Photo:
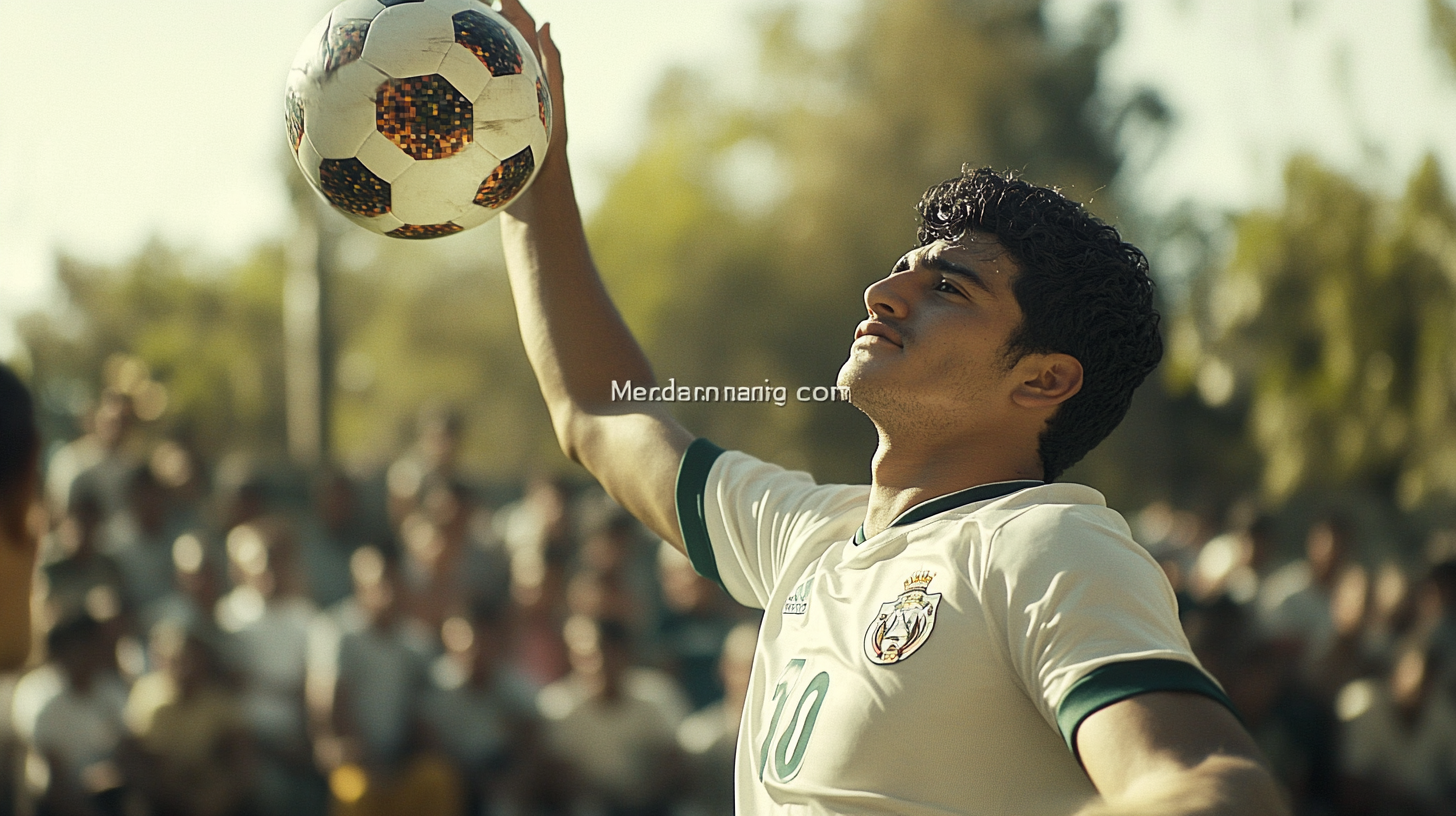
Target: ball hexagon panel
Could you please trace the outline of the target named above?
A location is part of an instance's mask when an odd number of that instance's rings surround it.
[[[453,44],[448,51],[439,69],[438,73],[445,78],[468,99],[474,99],[481,93],[493,77],[490,73],[471,51],[458,44]]]
[[[407,224],[386,233],[390,237],[409,239],[425,239],[449,235],[463,231],[464,227],[454,223],[447,222],[441,224],[421,225]]]
[[[375,99],[378,89],[389,78],[375,68],[362,61],[358,61],[342,67],[329,79],[319,84],[321,93],[332,95],[338,92],[349,93],[371,101]]]
[[[500,211],[496,209],[474,206],[467,206],[462,214],[453,219],[452,222],[467,230],[481,225],[497,217]]]
[[[415,161],[388,138],[376,130],[371,133],[357,152],[356,157],[377,176],[387,182],[393,182]]]
[[[453,25],[449,14],[420,2],[409,2],[387,8],[375,17],[364,46],[363,59],[391,77],[410,77],[436,73],[445,55],[454,41]]]
[[[533,79],[522,75],[494,78],[473,101],[476,109],[482,113],[477,119],[477,126],[482,119],[503,120],[536,119],[539,115],[539,104]]]
[[[320,51],[322,41],[330,23],[331,15],[327,15],[318,22],[304,39],[291,64],[291,69],[303,71],[311,71]]]
[[[390,7],[406,3],[419,3],[424,0],[378,0],[383,6]]]
[[[332,20],[336,22],[349,19],[371,20],[384,10],[385,5],[377,0],[345,0],[333,8]]]
[[[415,162],[392,182],[391,212],[408,224],[437,224],[450,221],[468,209],[481,179],[486,178],[497,165],[496,158],[478,145],[471,145],[459,154],[447,159]]]
[[[457,154],[471,142],[473,133],[473,105],[439,74],[431,74],[426,76],[387,80],[381,87],[376,98],[376,128],[414,159],[443,159]]]
[[[523,68],[523,60],[520,48],[510,34],[506,26],[479,10],[468,10],[456,13],[452,17],[455,41],[470,50],[479,60],[496,77],[520,74]]]
[[[452,15],[461,11],[470,10],[477,10],[483,8],[490,8],[490,4],[484,0],[424,0],[429,4]]]
[[[380,216],[391,211],[391,185],[376,176],[356,158],[342,159],[323,159],[319,166],[319,188],[333,205],[343,211],[366,217]]]
[[[320,188],[320,180],[319,169],[323,160],[306,133],[301,140],[295,158],[306,178],[315,189]]]
[[[475,141],[500,160],[516,155],[525,148],[532,145],[533,141],[541,132],[535,116],[523,119],[477,122],[474,137]]]
[[[346,159],[354,156],[375,128],[375,106],[371,99],[352,93],[327,93],[325,88],[307,87],[303,102],[306,114],[305,131],[325,159]]]
[[[347,213],[340,213],[348,220],[373,232],[386,234],[405,225],[405,223],[390,213],[374,217],[364,217]]]
[[[478,206],[495,209],[508,203],[525,188],[535,169],[535,163],[532,149],[528,147],[519,153],[505,160],[481,183],[472,202]]]

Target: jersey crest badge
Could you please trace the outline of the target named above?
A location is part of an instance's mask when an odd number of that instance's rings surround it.
[[[927,591],[936,574],[926,571],[913,573],[904,583],[904,591],[896,599],[882,604],[866,632],[864,643],[865,653],[871,662],[878,665],[894,664],[908,658],[927,640],[934,626],[941,594]]]

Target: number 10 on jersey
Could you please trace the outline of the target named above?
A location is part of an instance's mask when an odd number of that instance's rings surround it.
[[[821,708],[829,688],[830,678],[827,672],[819,672],[799,692],[798,682],[805,669],[806,659],[792,659],[787,665],[774,689],[770,702],[774,707],[768,730],[760,747],[759,780],[763,781],[766,770],[772,769],[774,777],[783,783],[793,779],[800,769]],[[797,701],[786,723],[782,722],[788,700],[796,695]]]

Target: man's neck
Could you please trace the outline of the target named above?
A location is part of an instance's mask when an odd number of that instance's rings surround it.
[[[864,528],[865,536],[872,536],[889,527],[895,519],[914,506],[943,495],[984,484],[1027,479],[1038,480],[1044,478],[1041,463],[1035,449],[1022,445],[1009,444],[1009,440],[968,439],[951,442],[945,439],[925,440],[893,438],[882,432],[872,466],[873,479]]]

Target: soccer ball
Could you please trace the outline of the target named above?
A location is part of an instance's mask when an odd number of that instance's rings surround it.
[[[430,238],[454,233],[488,222],[527,188],[544,158],[551,127],[551,103],[544,73],[524,38],[483,0],[344,0],[308,34],[291,68],[285,92],[285,119],[290,146],[302,172],[317,191],[351,221],[373,231],[398,238]]]

